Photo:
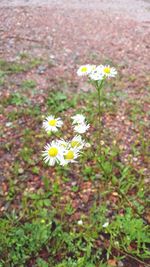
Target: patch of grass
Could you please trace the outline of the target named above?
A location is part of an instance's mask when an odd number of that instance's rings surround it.
[[[28,259],[30,259],[31,255],[36,255],[36,254],[47,242],[51,235],[51,221],[47,224],[41,222],[41,220],[38,220],[32,223],[26,223],[22,225],[16,225],[11,224],[11,222],[6,219],[4,219],[0,221],[0,232],[1,230],[0,244],[2,244],[2,239],[3,241],[3,247],[0,246],[1,259],[0,262],[1,266],[7,266],[11,264],[11,266],[15,266],[19,264],[19,266],[24,266]],[[7,231],[7,235],[5,235],[6,233]]]
[[[27,97],[26,97],[22,95],[18,92],[13,94],[12,94],[8,100],[8,104],[13,105],[20,106],[27,103],[28,101]]]
[[[111,247],[114,246],[120,247],[120,249],[124,249],[126,252],[130,253],[130,250],[132,246],[132,248],[132,254],[140,257],[144,259],[149,257],[150,255],[147,244],[148,245],[150,241],[150,235],[147,235],[148,227],[149,226],[146,226],[141,218],[137,218],[133,215],[132,211],[129,207],[123,216],[118,215],[114,221],[106,228],[105,232],[110,234],[110,239],[111,241],[109,249],[111,252]],[[133,243],[135,243],[134,244],[133,248],[132,245]],[[141,254],[142,250],[143,252],[141,256]]]
[[[6,114],[8,120],[10,121],[14,121],[20,118],[20,116],[21,118],[24,113],[22,108],[21,110],[20,108],[19,112],[18,110],[14,110],[8,113],[7,112],[7,116]]]
[[[141,101],[130,100],[129,103],[130,105],[128,109],[128,115],[129,115],[131,120],[136,123],[138,123],[140,118],[143,116],[144,116],[144,112],[142,103],[141,102]]]
[[[34,68],[42,64],[43,63],[43,59],[39,58],[31,58],[29,62],[29,66],[30,64],[31,68]]]
[[[27,116],[29,120],[33,118],[36,118],[36,122],[38,122],[38,123],[42,121],[41,116],[41,111],[39,105],[35,105],[34,108],[33,110],[33,108],[30,104],[26,104],[26,98],[22,100],[22,97],[21,100],[18,100],[19,102],[17,106],[18,107],[20,107],[17,110],[15,109],[11,111],[6,114],[7,119],[12,122],[13,121],[15,121],[22,117]],[[11,105],[10,101],[7,101],[7,103],[5,103],[5,106],[7,106]],[[25,104],[25,107],[21,106]],[[14,103],[13,105],[15,106]]]
[[[21,83],[21,87],[26,90],[28,89],[32,89],[36,87],[36,82],[33,80],[25,80]]]
[[[1,71],[0,72],[0,86],[3,86],[5,83],[5,72]]]
[[[51,112],[55,112],[56,113],[64,111],[70,109],[68,108],[72,108],[76,106],[77,101],[77,97],[75,95],[72,99],[68,99],[67,95],[64,93],[60,91],[56,91],[58,92],[53,92],[49,94],[47,101],[47,105],[51,110]]]
[[[68,203],[65,208],[65,211],[67,215],[72,215],[73,214],[75,210],[70,203]]]
[[[23,51],[24,52],[19,53],[19,56],[21,60],[24,60],[29,58],[29,56],[27,52]]]
[[[32,158],[33,153],[33,149],[28,147],[23,147],[20,152],[20,155],[23,160],[29,164],[33,163],[32,162],[31,158]]]
[[[95,131],[97,118],[97,97],[95,91],[71,96],[59,91],[49,92],[45,105],[33,105],[19,92],[10,95],[7,99],[1,99],[7,120],[15,121],[14,126],[6,131],[6,136],[11,130],[13,138],[6,143],[3,147],[6,153],[6,161],[3,166],[6,174],[6,179],[2,184],[0,192],[4,198],[2,202],[3,213],[0,220],[0,266],[22,267],[27,266],[46,267],[50,266],[61,267],[109,267],[109,259],[114,259],[118,265],[118,260],[122,260],[124,265],[128,265],[127,258],[134,262],[135,267],[141,260],[141,266],[145,267],[149,255],[148,246],[149,242],[148,215],[148,189],[146,185],[144,172],[148,156],[148,142],[144,134],[146,128],[145,124],[138,125],[138,140],[130,146],[133,157],[142,156],[142,163],[138,170],[131,163],[123,161],[124,157],[117,141],[113,143],[113,131],[102,127],[101,135],[105,141],[101,148],[102,153],[96,158],[95,153],[97,146]],[[41,131],[43,110],[55,114],[65,111],[67,117],[79,112],[86,114],[87,121],[91,123],[90,133],[86,137],[93,146],[85,150],[78,165],[52,168],[47,168],[41,161],[41,153],[46,133]],[[127,94],[121,94],[109,86],[104,93],[102,101],[102,110],[104,117],[110,114],[116,114],[119,102],[123,97],[128,98]],[[26,80],[23,86],[26,90],[34,88],[34,81]],[[133,113],[138,114],[140,110],[133,104]],[[46,143],[53,140],[53,135],[47,137]],[[6,109],[10,105],[10,112]]]
[[[39,105],[37,103],[36,106],[35,104],[33,109],[31,106],[27,106],[29,107],[25,110],[24,109],[24,114],[29,115],[35,117],[37,117],[39,114],[41,118],[41,110]]]
[[[37,263],[37,267],[49,267],[49,265],[46,261],[41,258],[38,258],[36,262]]]
[[[4,96],[4,98],[2,97],[0,101],[0,102],[4,108],[5,107],[6,107],[10,105],[17,106],[20,108],[21,105],[21,113],[23,110],[22,106],[27,105],[30,107],[31,107],[30,104],[31,104],[30,99],[26,96],[19,92],[15,92],[11,94],[6,98]],[[17,113],[17,112],[20,113],[20,112],[19,108],[18,111],[14,111],[10,112],[10,114]],[[34,114],[34,111],[33,112]]]
[[[20,62],[14,61],[7,61],[3,59],[0,59],[0,71],[2,71],[9,74],[17,74],[23,72],[29,71],[29,70],[38,66],[43,63],[43,60],[39,58],[30,58],[26,57],[22,56],[24,57],[20,56],[21,60],[26,60],[26,62],[18,61]]]
[[[6,68],[4,67],[7,66],[7,61],[3,60],[5,59],[0,59],[0,69]]]
[[[0,69],[6,73],[18,73],[22,72],[26,70],[26,66],[24,64],[15,62],[9,62],[4,60],[0,60]]]
[[[86,166],[86,164],[83,170],[84,180],[90,180],[88,179],[93,180],[95,179],[95,172],[94,174],[92,166]]]
[[[37,265],[40,266],[47,264],[57,266],[109,266],[103,262],[105,257],[106,259],[113,256],[115,250],[123,251],[123,257],[125,252],[130,254],[134,257],[139,257],[142,261],[149,257],[148,247],[149,239],[147,235],[148,231],[148,227],[142,218],[144,209],[138,203],[138,199],[145,199],[144,194],[144,186],[129,167],[126,167],[117,160],[116,155],[116,151],[112,146],[112,149],[105,148],[105,159],[102,160],[104,174],[101,176],[100,185],[101,189],[93,193],[100,196],[101,205],[97,200],[93,202],[88,212],[82,218],[83,222],[82,226],[78,224],[76,218],[68,224],[68,218],[74,215],[75,210],[71,203],[66,204],[62,212],[60,204],[60,200],[62,197],[63,190],[61,190],[60,180],[55,177],[58,181],[51,182],[50,177],[43,177],[42,180],[44,184],[45,192],[42,188],[33,193],[29,192],[24,192],[21,199],[21,206],[16,215],[13,213],[7,217],[2,219],[0,223],[0,228],[2,228],[0,240],[0,245],[3,249],[0,265],[5,266],[4,263],[11,263],[13,266],[27,264],[34,259]],[[20,152],[20,156],[25,162],[30,163],[33,151],[28,148],[23,148]],[[82,172],[82,177],[91,176],[95,170],[95,176],[98,170],[84,165]],[[14,200],[16,193],[16,185],[12,182],[9,192],[9,200]],[[118,201],[111,206],[111,198],[108,197],[115,192]],[[71,187],[72,192],[77,193],[82,189],[78,186]],[[39,167],[34,166],[31,170],[36,176],[39,172]],[[14,165],[16,176],[20,167],[19,161]],[[136,199],[129,193],[136,189]],[[128,206],[131,201],[136,209],[136,210]],[[59,177],[62,181],[62,172],[58,170]],[[46,258],[41,258],[43,248]],[[32,132],[26,131],[26,135],[33,134]],[[66,176],[70,170],[66,169]],[[114,159],[117,163],[113,166]],[[104,227],[107,221],[108,225]],[[124,196],[128,196],[127,200]],[[109,189],[106,185],[109,184]]]

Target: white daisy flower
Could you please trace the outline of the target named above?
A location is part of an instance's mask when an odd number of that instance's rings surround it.
[[[44,120],[43,124],[43,128],[48,132],[57,132],[58,130],[57,128],[61,127],[63,124],[62,120],[60,118],[56,118],[52,115],[50,116],[49,116]]]
[[[76,148],[71,148],[65,151],[64,154],[64,158],[61,162],[61,165],[67,165],[68,163],[72,163],[76,162],[76,160],[79,156],[80,155],[79,152],[80,152],[79,148],[78,148],[74,147]]]
[[[53,141],[51,143],[46,145],[45,148],[45,149],[42,154],[44,159],[45,163],[47,163],[51,166],[53,166],[56,164],[54,163],[59,163],[63,161],[63,157],[64,149],[57,143],[59,142]]]
[[[102,72],[102,70],[97,67],[90,73],[89,78],[92,80],[96,80],[94,81],[102,80],[104,76]]]
[[[75,125],[74,127],[74,131],[81,134],[84,133],[89,129],[90,125],[85,123],[83,123],[81,124]]]
[[[77,75],[79,76],[83,76],[88,75],[92,72],[91,71],[97,66],[88,64],[86,65],[84,65],[80,66],[80,67],[77,71]]]
[[[110,65],[99,65],[97,68],[97,69],[101,74],[102,72],[102,75],[109,78],[110,77],[115,77],[117,74],[117,70],[113,67],[108,66]]]
[[[76,148],[82,149],[84,147],[85,143],[86,142],[82,139],[81,135],[76,135],[70,142],[70,147],[73,148],[78,147]]]
[[[77,114],[71,117],[73,120],[73,124],[78,124],[86,122],[85,121],[85,117],[81,114]]]

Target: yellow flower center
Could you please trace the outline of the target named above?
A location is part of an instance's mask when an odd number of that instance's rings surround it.
[[[80,143],[79,141],[71,141],[71,146],[72,148],[77,147],[81,144]]]
[[[57,121],[54,119],[53,119],[48,122],[50,126],[56,126]]]
[[[109,68],[111,67],[105,67],[104,69],[104,73],[109,74],[110,74],[111,69]]]
[[[74,152],[70,150],[69,150],[65,156],[66,161],[67,160],[71,160],[74,159]]]
[[[86,68],[85,66],[81,68],[81,72],[86,72],[87,70],[87,66]]]
[[[58,149],[55,147],[51,147],[48,152],[49,156],[52,157],[56,157],[58,153]]]

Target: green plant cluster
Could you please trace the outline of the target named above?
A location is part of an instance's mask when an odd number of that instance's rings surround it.
[[[36,88],[36,82],[24,79],[19,90],[10,93],[9,97],[2,96],[0,100],[0,110],[6,119],[7,127],[1,126],[1,137],[8,140],[1,146],[6,156],[3,167],[6,171],[6,177],[7,193],[0,189],[0,196],[2,203],[0,222],[0,267],[53,267],[109,267],[109,258],[126,263],[126,258],[135,266],[148,267],[150,232],[147,213],[149,204],[145,168],[148,164],[149,150],[149,140],[144,136],[147,132],[147,121],[143,119],[144,105],[135,99],[129,100],[127,94],[112,88],[112,84],[105,90],[101,98],[101,110],[103,115],[101,136],[103,143],[101,147],[101,153],[95,159],[95,152],[97,148],[97,135],[96,131],[97,117],[96,109],[97,97],[95,92],[81,93],[77,96],[64,93],[63,89],[58,91],[48,90],[44,104],[39,104],[33,99],[29,101],[28,93]],[[87,149],[83,155],[78,166],[75,165],[73,169],[67,166],[62,170],[59,165],[54,172],[48,170],[41,162],[40,154],[43,147],[43,134],[41,128],[43,110],[48,113],[57,114],[61,112],[63,116],[69,117],[73,110],[79,112],[83,111],[91,124],[91,130],[89,138],[93,146]],[[111,116],[115,119],[116,113],[122,99],[128,101],[127,117],[138,132],[137,139],[130,145],[130,154],[125,162],[123,152],[115,139],[115,133],[104,127],[106,117]],[[30,60],[25,64],[0,61],[0,88],[7,82],[8,74],[16,74],[38,66],[42,62],[38,59]],[[75,206],[72,199],[81,200],[87,184],[90,184],[91,195],[88,202]],[[142,157],[141,167],[135,169],[132,158]],[[24,61],[27,56],[23,53],[21,56]],[[66,203],[64,199],[68,193],[68,198]],[[6,162],[10,157],[12,162]],[[12,132],[12,139],[8,134]],[[88,195],[88,189],[84,195]],[[30,182],[34,181],[33,187]],[[141,121],[137,120],[140,116]]]

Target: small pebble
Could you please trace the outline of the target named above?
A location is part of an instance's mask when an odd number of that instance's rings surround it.
[[[70,184],[73,186],[74,186],[78,183],[75,181]]]
[[[6,125],[6,127],[8,127],[12,126],[13,123],[12,122],[8,122],[4,125]]]
[[[18,174],[23,174],[24,173],[24,169],[23,168],[19,168],[18,170]]]
[[[118,261],[118,267],[123,267],[124,265],[125,264],[121,261]]]
[[[102,225],[104,228],[108,227],[109,223],[110,222],[106,222]]]
[[[81,226],[83,225],[83,221],[81,220],[80,220],[76,223]]]
[[[43,74],[46,70],[46,67],[44,66],[39,66],[37,70],[38,75],[39,74]]]

